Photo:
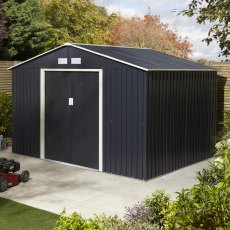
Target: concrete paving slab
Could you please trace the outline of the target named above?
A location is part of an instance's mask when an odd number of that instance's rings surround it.
[[[195,176],[198,171],[209,166],[209,162],[214,160],[212,159],[207,160],[184,168],[163,176],[148,181],[144,181],[105,173],[101,173],[93,170],[85,169],[50,161],[35,158],[12,153],[10,148],[0,152],[0,157],[4,157],[14,159],[20,162],[22,170],[28,169],[31,174],[31,179],[26,183],[22,183],[15,187],[10,188],[5,192],[0,194],[0,196],[6,198],[25,204],[59,214],[65,209],[68,215],[75,211],[79,212],[85,217],[91,217],[95,214],[117,215],[123,218],[125,207],[131,206],[140,201],[157,189],[164,189],[173,198],[177,197],[175,193],[183,188],[189,188],[196,183]]]

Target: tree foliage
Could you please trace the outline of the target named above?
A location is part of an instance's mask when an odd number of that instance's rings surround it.
[[[121,20],[115,24],[110,27],[109,36],[109,43],[115,45],[120,45],[136,47],[146,47],[180,57],[187,59],[189,54],[191,53],[191,45],[186,38],[184,39],[178,36],[177,32],[173,32],[173,31],[169,29],[168,25],[161,22],[160,17],[151,15],[152,14],[145,14],[144,18],[134,17],[128,20],[128,19]]]
[[[7,34],[7,38],[4,44],[5,47],[3,55],[7,58],[22,60],[29,58],[45,50],[47,46],[47,41],[49,37],[48,31],[49,25],[44,19],[37,0],[24,0],[20,1],[12,0],[8,0],[4,5],[4,12],[6,20]]]
[[[219,46],[221,50],[221,54],[218,56],[222,56],[227,57],[230,53],[230,4],[229,0],[192,0],[187,9],[181,12],[184,15],[191,17],[195,16],[196,18],[197,23],[202,24],[202,23],[211,22],[211,28],[209,29],[208,36],[202,41],[205,41],[208,45],[215,40],[219,43]]]
[[[3,48],[0,52],[0,58],[5,59],[20,60],[24,60],[50,49],[67,42],[102,44],[106,44],[108,40],[108,33],[109,25],[117,18],[115,14],[109,15],[104,7],[100,7],[95,5],[92,0],[6,0],[4,4],[3,11],[6,22],[7,34],[7,38],[3,37],[4,39]]]
[[[50,41],[50,46],[53,47],[68,42],[82,43],[105,44],[108,38],[108,26],[110,22],[110,19],[104,7],[99,7],[94,4],[92,0],[50,0],[42,3],[42,7],[44,11],[44,14],[48,22],[51,26],[50,31],[52,35]]]
[[[0,0],[0,48],[2,43],[2,42],[5,37],[6,39],[6,33],[5,20],[3,12],[3,2],[4,1]]]
[[[209,61],[206,59],[202,59],[204,58],[196,60],[197,63],[204,65],[208,65]]]
[[[116,14],[109,15],[104,7],[100,7],[95,5],[93,0],[5,0],[3,6],[3,14],[1,14],[1,3],[0,6],[0,19],[6,19],[0,21],[0,43],[3,38],[3,47],[0,51],[0,59],[24,60],[32,57],[47,50],[67,42],[79,43],[106,44],[121,45],[139,47],[147,47],[170,54],[184,58],[188,58],[189,53],[191,53],[191,44],[185,39],[179,37],[177,33],[170,30],[167,25],[162,23],[159,17],[148,14],[142,19],[137,17],[130,19],[125,19]],[[4,29],[5,24],[6,30]]]

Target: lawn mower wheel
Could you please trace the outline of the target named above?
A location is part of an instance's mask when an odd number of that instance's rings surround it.
[[[25,183],[26,182],[29,180],[30,174],[28,170],[24,170],[23,172],[22,170],[21,177],[21,181]]]

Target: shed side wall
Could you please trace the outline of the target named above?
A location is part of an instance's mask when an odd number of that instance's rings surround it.
[[[181,72],[171,72],[164,71],[160,72],[153,72],[149,73],[149,100],[148,123],[148,154],[147,158],[148,170],[148,178],[152,178],[208,158],[212,156],[213,145],[212,141],[216,130],[216,72],[197,72],[193,71]]]
[[[104,71],[104,149],[104,170],[111,173],[142,179],[146,179],[146,141],[147,103],[147,73],[136,69],[108,69]]]

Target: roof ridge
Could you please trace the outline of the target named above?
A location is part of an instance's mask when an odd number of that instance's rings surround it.
[[[77,45],[82,46],[80,45],[88,46],[92,46],[107,47],[120,48],[135,49],[143,49],[148,50],[152,50],[154,49],[143,47],[132,47],[117,45],[110,45],[104,44],[106,45],[98,44],[94,44],[78,43],[66,43],[63,45],[70,45],[68,44]]]

